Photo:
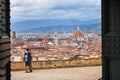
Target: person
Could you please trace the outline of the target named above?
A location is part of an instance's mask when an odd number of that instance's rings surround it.
[[[29,50],[30,62],[29,69],[30,67],[30,72],[32,72],[32,54],[31,50]]]
[[[26,49],[26,52],[24,54],[25,68],[25,72],[27,72],[25,73],[32,72],[32,58],[31,51],[28,50],[30,49]]]

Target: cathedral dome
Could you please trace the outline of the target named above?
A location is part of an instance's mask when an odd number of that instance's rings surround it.
[[[80,30],[79,25],[77,29],[73,34],[73,38],[77,38],[84,37],[84,35]]]

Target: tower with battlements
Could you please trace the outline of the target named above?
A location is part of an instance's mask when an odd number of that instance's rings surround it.
[[[11,48],[15,48],[16,38],[16,32],[14,30],[11,37]]]

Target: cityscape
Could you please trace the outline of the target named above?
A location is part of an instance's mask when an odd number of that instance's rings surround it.
[[[25,51],[26,48],[31,49],[32,55],[32,61],[41,61],[58,60],[73,60],[90,59],[96,59],[101,58],[101,35],[99,34],[93,33],[89,33],[87,34],[82,31],[79,26],[76,26],[76,30],[71,33],[60,33],[56,31],[53,32],[53,34],[47,34],[49,33],[44,34],[36,33],[17,33],[14,31],[12,32],[11,37],[11,62],[23,62],[23,58]]]
[[[10,62],[11,74],[11,79],[14,80],[96,80],[101,79],[102,75],[102,69],[101,64],[102,66],[102,61],[101,56],[102,58],[101,41],[102,43],[101,36],[101,0],[28,0],[10,0],[10,16],[11,16],[10,20],[11,24],[10,23],[11,33],[10,32],[11,39],[11,43],[10,45],[11,49],[10,53],[11,53],[10,59],[11,63]],[[26,63],[24,60],[25,55],[24,55],[27,50],[27,49],[31,51],[32,55],[31,67],[33,70],[32,74],[31,72],[26,74]]]

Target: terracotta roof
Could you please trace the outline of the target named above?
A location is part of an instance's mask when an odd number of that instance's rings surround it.
[[[78,26],[77,30],[74,32],[73,37],[75,38],[84,37],[84,34],[80,31],[79,26]]]
[[[44,47],[40,46],[29,45],[25,45],[21,47],[24,49],[28,48],[31,49],[44,49]]]
[[[49,39],[49,37],[50,36],[46,35],[45,36],[44,35],[42,39],[46,41],[50,40]]]

